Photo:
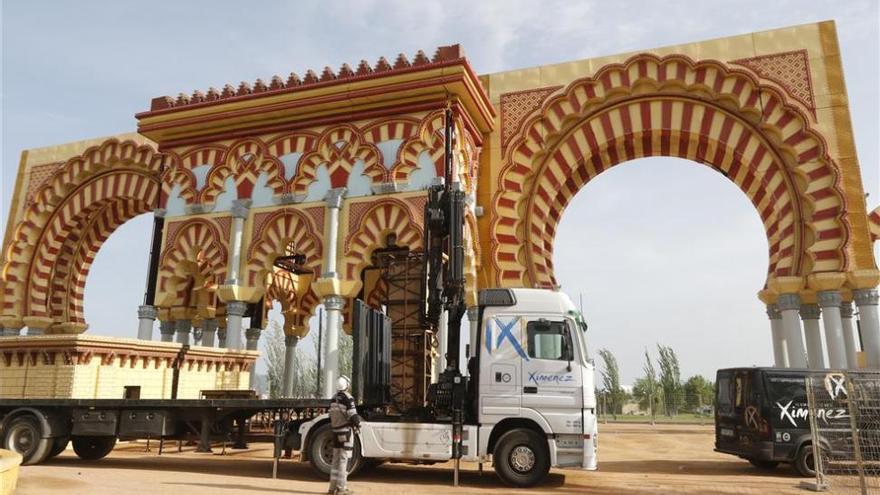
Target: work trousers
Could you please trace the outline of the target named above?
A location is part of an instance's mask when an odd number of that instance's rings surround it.
[[[334,447],[331,467],[329,492],[333,492],[337,490],[341,491],[346,489],[348,469],[348,462],[351,457],[353,449],[353,433],[351,428],[333,430],[334,437],[333,442]]]

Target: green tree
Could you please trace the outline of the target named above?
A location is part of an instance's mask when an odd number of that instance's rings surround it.
[[[645,353],[645,363],[643,367],[644,376],[637,379],[633,386],[633,395],[639,403],[639,408],[646,411],[652,416],[652,423],[656,416],[656,410],[661,406],[661,393],[652,359],[646,348]]]
[[[714,383],[699,374],[691,377],[685,382],[683,387],[686,407],[692,411],[696,411],[703,406],[712,404],[714,400]]]
[[[616,359],[612,353],[606,349],[601,349],[597,352],[603,361],[604,367],[602,372],[603,392],[606,396],[607,405],[616,419],[616,415],[621,413],[623,405],[626,399],[626,393],[622,388],[620,384],[619,369]]]
[[[270,398],[279,398],[283,397],[284,366],[286,350],[286,338],[281,324],[273,320],[264,335],[266,352],[264,357],[268,371],[268,385]],[[298,345],[294,353],[293,370],[292,397],[297,398],[309,397],[314,395],[314,385],[317,375],[316,360],[306,352]]]
[[[263,336],[265,349],[265,354],[263,358],[267,366],[267,374],[269,397],[273,399],[282,397],[282,388],[284,368],[285,352],[285,337],[281,326],[278,322],[273,320],[270,323],[268,330],[263,332]]]
[[[677,414],[681,406],[681,394],[682,390],[679,363],[676,353],[671,347],[658,344],[659,383],[663,393],[663,400],[665,408],[665,412],[667,416],[672,416]]]

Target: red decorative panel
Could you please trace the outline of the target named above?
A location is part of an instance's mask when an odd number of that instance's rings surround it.
[[[317,232],[323,232],[324,222],[324,216],[325,208],[322,206],[318,207],[311,207],[304,210],[306,214],[310,216],[314,223],[315,228]]]
[[[809,66],[807,49],[795,51],[783,52],[730,61],[731,63],[744,66],[752,70],[760,76],[773,81],[780,85],[788,95],[802,104],[815,116],[815,104]]]
[[[59,168],[63,166],[64,162],[58,162],[52,163],[38,165],[31,167],[26,196],[26,207],[30,206],[32,202],[35,193]]]
[[[501,125],[501,145],[503,150],[527,115],[539,108],[543,101],[551,94],[563,86],[554,86],[550,87],[508,93],[501,95],[500,103]]]

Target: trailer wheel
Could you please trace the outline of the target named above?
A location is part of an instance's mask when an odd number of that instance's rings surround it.
[[[42,438],[42,429],[39,420],[31,415],[23,415],[13,419],[6,428],[3,443],[5,449],[18,453],[23,457],[22,465],[31,465],[40,463],[49,455],[52,445],[52,438]]]
[[[103,458],[109,454],[115,446],[116,440],[116,436],[76,436],[72,439],[74,451],[78,457],[84,460],[98,460]]]
[[[493,459],[494,469],[503,482],[509,485],[517,487],[530,487],[542,481],[549,471],[550,465],[547,441],[543,436],[532,430],[526,429],[514,429],[504,434],[498,441],[493,453]]]
[[[67,447],[70,441],[70,437],[64,436],[66,437],[56,437],[52,439],[53,443],[50,451],[46,459],[46,460],[51,459],[61,454]]]
[[[310,440],[307,447],[309,450],[309,460],[313,469],[322,479],[329,480],[332,460],[332,430],[329,422],[321,426],[313,433],[309,435]],[[364,459],[361,455],[360,439],[355,435],[354,442],[354,449],[348,463],[348,475],[351,476],[360,471],[364,463]]]

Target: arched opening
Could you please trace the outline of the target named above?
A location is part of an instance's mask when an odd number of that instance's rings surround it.
[[[658,157],[628,161],[596,177],[575,196],[562,214],[554,243],[553,263],[560,286],[577,303],[582,294],[584,310],[589,324],[591,349],[607,348],[616,356],[624,383],[630,384],[642,375],[646,347],[655,358],[657,343],[672,347],[680,356],[682,377],[700,374],[712,380],[716,369],[725,366],[765,365],[772,359],[764,305],[754,295],[765,283],[769,247],[761,219],[746,196],[732,183],[713,169],[684,159]],[[724,352],[702,352],[711,347]]]
[[[143,301],[150,249],[150,237],[153,226],[153,214],[141,214],[119,226],[100,246],[85,279],[83,313],[91,334],[131,338],[137,309]]]

